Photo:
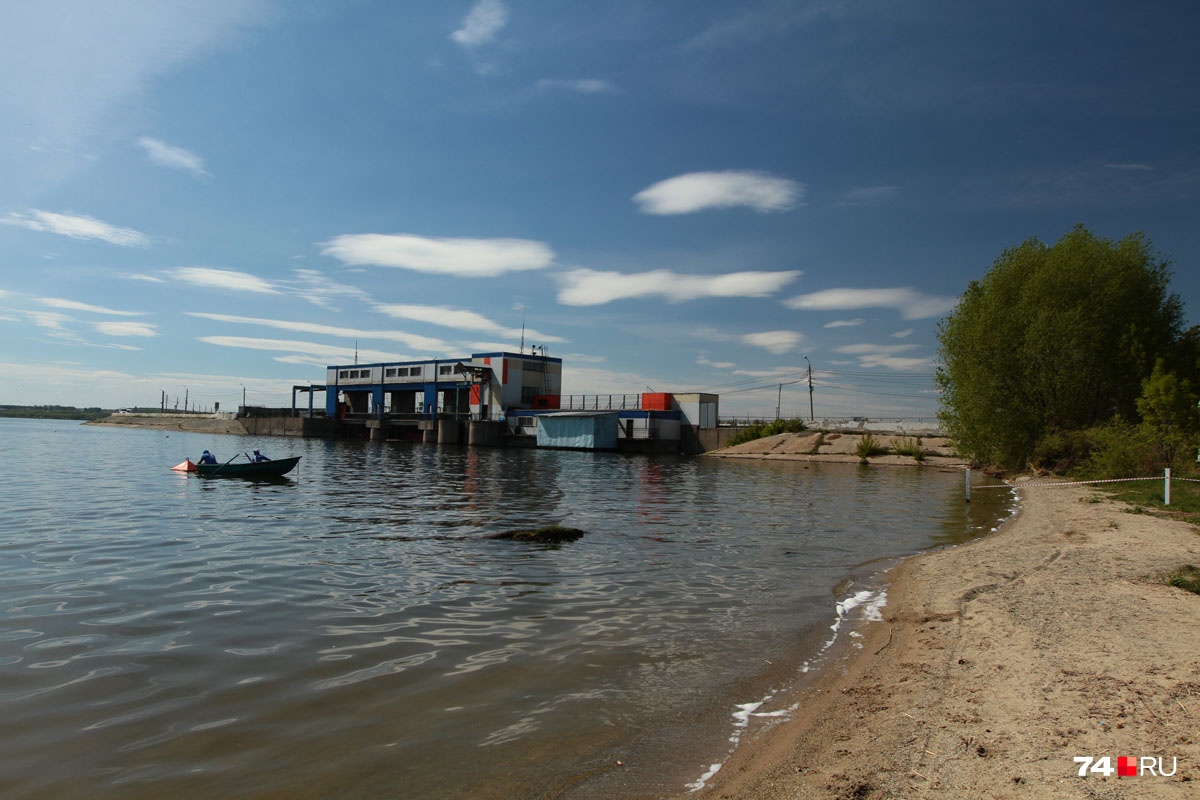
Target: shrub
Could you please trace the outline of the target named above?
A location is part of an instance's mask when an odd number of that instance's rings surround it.
[[[803,421],[799,419],[785,420],[781,419],[766,423],[757,423],[743,429],[730,441],[728,447],[754,440],[784,433],[796,433],[805,431],[807,427]]]
[[[906,435],[902,435],[899,439],[893,438],[890,442],[892,451],[899,455],[909,456],[919,462],[923,461],[925,456],[919,438]]]
[[[1181,568],[1173,573],[1165,576],[1164,580],[1168,585],[1184,589],[1193,593],[1200,594],[1200,569],[1192,565],[1188,565]]]
[[[863,435],[856,448],[856,453],[862,463],[866,463],[869,457],[886,454],[889,450],[870,433]]]

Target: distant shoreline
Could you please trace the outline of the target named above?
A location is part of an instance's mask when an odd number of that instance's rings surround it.
[[[136,414],[116,414],[86,422],[87,425],[96,425],[170,430],[225,435],[250,435],[243,423],[232,416],[185,414],[172,414],[168,412],[160,415]]]

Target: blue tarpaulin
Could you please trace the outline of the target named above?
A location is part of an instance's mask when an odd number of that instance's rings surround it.
[[[617,449],[618,427],[618,414],[614,412],[563,412],[551,414],[538,414],[537,435],[537,446],[544,447],[596,450],[613,450]]]

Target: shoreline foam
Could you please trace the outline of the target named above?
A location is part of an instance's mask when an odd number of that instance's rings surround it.
[[[752,800],[861,797],[1092,797],[1118,790],[1126,798],[1191,796],[1200,777],[1200,597],[1162,584],[1157,577],[1186,563],[1200,563],[1200,536],[1192,525],[1128,512],[1122,504],[1103,499],[1084,487],[1024,488],[1019,513],[994,533],[962,545],[908,558],[889,574],[883,620],[865,625],[862,639],[798,690],[794,714],[742,732],[739,746],[702,785],[680,797]],[[1075,756],[1157,756],[1179,761],[1175,776],[1079,777]]]

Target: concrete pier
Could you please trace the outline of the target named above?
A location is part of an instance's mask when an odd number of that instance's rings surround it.
[[[505,426],[503,422],[483,421],[471,421],[468,427],[468,446],[477,446],[494,447],[501,445]]]

